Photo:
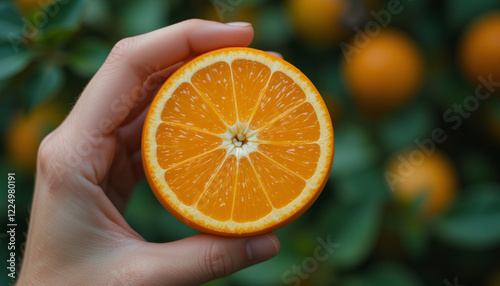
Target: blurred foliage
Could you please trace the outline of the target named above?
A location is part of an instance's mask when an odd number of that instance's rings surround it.
[[[2,135],[0,166],[1,174],[16,171],[18,186],[17,215],[20,223],[28,218],[34,181],[32,164],[19,161],[34,162],[37,147],[43,137],[62,120],[63,116],[34,117],[40,109],[59,110],[50,113],[67,114],[76,98],[103,62],[114,44],[121,38],[140,34],[191,18],[204,18],[223,22],[250,21],[255,29],[255,38],[251,46],[260,49],[277,51],[306,74],[324,97],[334,121],[336,143],[334,163],[330,179],[318,201],[299,219],[276,232],[282,243],[281,253],[273,259],[206,285],[293,285],[298,281],[302,285],[449,285],[456,281],[461,285],[499,285],[500,261],[500,158],[500,99],[498,91],[463,118],[458,129],[443,115],[475,93],[476,86],[466,78],[457,54],[462,36],[467,27],[484,13],[500,7],[498,0],[395,1],[401,5],[401,11],[390,15],[388,26],[400,30],[413,39],[425,57],[425,79],[412,100],[380,118],[373,118],[356,108],[340,67],[344,57],[340,44],[350,41],[371,22],[376,21],[375,15],[387,10],[392,0],[324,0],[335,2],[334,10],[325,10],[330,6],[312,7],[317,1],[299,1],[243,0],[129,0],[88,0],[50,1],[18,0],[0,2],[0,131]],[[437,127],[443,129],[448,138],[436,147],[451,160],[458,180],[454,196],[446,212],[431,217],[418,215],[427,202],[426,196],[417,196],[409,203],[402,205],[396,202],[384,177],[387,161],[401,150],[418,147],[414,140],[430,138]],[[170,215],[154,197],[147,183],[143,182],[137,186],[126,215],[127,220],[146,240],[160,242],[176,240],[198,233]],[[329,238],[338,245],[325,261],[316,261],[315,268],[308,264],[320,242]],[[294,266],[304,270],[303,277],[293,272]],[[18,127],[22,117],[31,127]],[[0,285],[7,285],[6,275],[0,275]],[[27,231],[27,224],[19,223],[20,233]],[[6,205],[1,203],[0,212],[6,215]],[[2,239],[1,257],[7,256]],[[0,219],[5,226],[7,216],[3,215]],[[20,157],[13,153],[27,151]],[[11,151],[14,145],[21,151]]]

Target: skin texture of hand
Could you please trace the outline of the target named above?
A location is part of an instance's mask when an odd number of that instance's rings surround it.
[[[272,233],[249,238],[228,238],[202,234],[169,243],[148,243],[130,227],[122,216],[134,185],[144,177],[140,153],[140,138],[144,119],[149,105],[156,92],[169,75],[184,63],[195,56],[211,50],[231,46],[247,46],[253,39],[253,30],[250,25],[241,23],[225,24],[199,20],[190,20],[126,40],[117,43],[103,65],[86,87],[70,114],[60,126],[45,138],[40,147],[38,157],[35,190],[25,253],[17,285],[196,285],[231,274],[241,269],[274,257],[279,251],[279,241]]]

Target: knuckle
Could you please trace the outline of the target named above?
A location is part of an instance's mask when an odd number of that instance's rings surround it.
[[[234,264],[231,257],[230,253],[219,245],[218,243],[212,242],[208,248],[206,254],[206,270],[210,277],[213,277],[214,279],[221,278],[227,276],[233,272]]]
[[[109,64],[120,62],[121,62],[126,59],[133,49],[139,39],[136,37],[129,37],[127,38],[121,39],[120,41],[115,44],[107,58],[106,62]]]
[[[38,168],[39,172],[44,173],[49,173],[52,168],[52,163],[54,159],[55,154],[57,154],[57,146],[53,139],[55,130],[44,138],[40,144],[37,155]]]
[[[190,35],[192,31],[207,24],[207,22],[203,20],[199,19],[189,19],[179,23],[179,27],[182,32],[184,36],[188,41],[189,44],[190,39]]]
[[[204,21],[200,19],[187,19],[189,20],[184,20],[184,21],[180,23],[185,26],[194,26],[201,25]]]
[[[51,190],[55,190],[63,183],[63,174],[69,170],[60,170],[63,169],[67,169],[63,161],[68,152],[64,145],[65,145],[57,136],[58,129],[53,131],[43,139],[39,147],[37,155],[37,174],[43,177],[45,183],[49,188]]]

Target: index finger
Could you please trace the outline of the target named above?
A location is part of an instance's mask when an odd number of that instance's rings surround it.
[[[199,54],[215,49],[232,46],[248,46],[253,39],[253,29],[249,23],[236,23],[224,24],[216,22],[200,20],[189,20],[180,23],[138,36],[122,40],[116,44],[103,65],[89,83],[69,116],[70,120],[71,129],[88,131],[98,129],[104,136],[114,131],[127,116],[134,105],[140,92],[145,79],[156,71],[164,69],[195,54]],[[86,134],[92,134],[97,132],[86,132]],[[107,128],[103,128],[104,121]]]

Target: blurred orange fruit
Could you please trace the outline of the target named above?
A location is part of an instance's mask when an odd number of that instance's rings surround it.
[[[393,175],[388,183],[391,185],[394,197],[400,203],[405,205],[410,204],[422,196],[424,200],[422,210],[424,215],[432,216],[440,214],[446,210],[450,205],[456,193],[457,183],[457,179],[454,168],[448,158],[443,154],[438,151],[434,151],[429,155],[425,155],[421,150],[415,149],[403,153],[391,159],[388,165],[387,172]]]
[[[289,0],[287,7],[288,13],[290,14],[293,25],[298,36],[308,43],[325,45],[340,42],[347,34],[341,23],[341,17],[346,11],[348,4],[348,0]]]
[[[487,78],[492,75],[493,80],[500,81],[500,11],[486,14],[481,16],[467,28],[462,38],[460,46],[460,58],[463,70],[472,82],[478,82],[478,77],[481,76]]]
[[[7,131],[6,138],[6,149],[8,156],[18,168],[26,172],[30,172],[34,170],[36,166],[36,161],[38,148],[43,138],[60,124],[64,118],[65,112],[62,108],[54,104],[43,104],[27,114],[21,112],[14,117]]]
[[[201,55],[178,70],[161,88],[150,107],[143,129],[142,148],[144,169],[150,185],[156,196],[166,209],[183,222],[201,231],[230,236],[254,235],[271,231],[291,222],[305,211],[315,200],[323,188],[329,175],[333,156],[333,131],[329,114],[320,95],[310,81],[296,68],[281,59],[264,52],[248,48],[225,48]]]
[[[55,2],[55,0],[15,0],[17,5],[21,8],[22,11],[26,13],[31,12],[38,10],[40,10],[45,6]]]
[[[345,57],[342,66],[342,70],[347,87],[361,111],[369,115],[378,116],[402,106],[414,97],[419,88],[422,81],[423,69],[423,55],[411,38],[399,31],[386,29],[381,31],[374,37],[368,37],[368,42],[362,47],[357,47],[355,42],[349,43],[353,50]]]

